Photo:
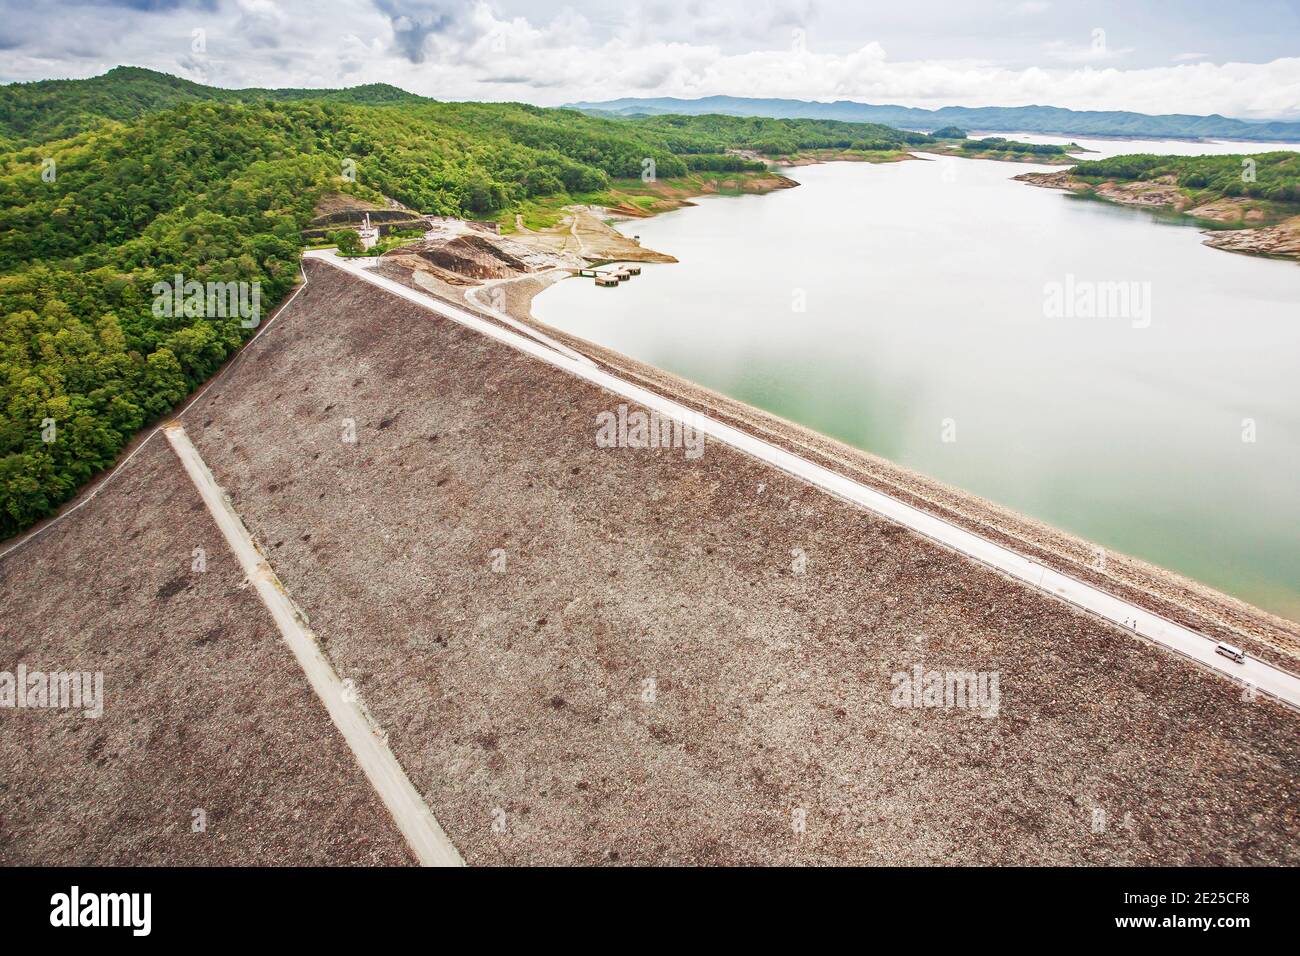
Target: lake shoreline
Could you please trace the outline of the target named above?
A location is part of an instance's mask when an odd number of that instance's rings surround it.
[[[532,301],[563,277],[523,277],[505,285],[505,313],[597,361],[601,365],[674,400],[764,437],[774,444],[807,457],[996,542],[1014,548],[1053,569],[1107,588],[1164,616],[1198,630],[1245,641],[1256,656],[1294,669],[1300,661],[1300,624],[1153,563],[1104,549],[1086,539],[913,469],[881,457],[617,351],[549,325],[532,315]],[[1097,568],[1097,554],[1105,554],[1104,571]]]
[[[567,333],[545,323],[533,311],[534,298],[563,278],[571,277],[583,263],[587,267],[620,262],[676,262],[675,258],[640,245],[639,241],[615,228],[614,223],[644,220],[664,209],[637,216],[620,216],[606,208],[581,207],[571,210],[572,221],[562,228],[535,231],[527,230],[501,237],[502,241],[521,241],[557,253],[555,243],[563,243],[561,256],[525,275],[515,275],[491,281],[485,286],[453,291],[452,298],[465,298],[479,309],[494,307],[513,321],[525,324],[589,356],[599,347],[592,339]],[[939,480],[928,478],[926,471],[888,462],[893,483],[943,489],[930,495],[927,500],[961,501],[963,512],[982,515],[976,526],[1003,529],[1024,523],[1030,530],[1018,535],[1033,540],[1056,540],[1057,535],[1069,540],[1071,552],[1095,554],[1098,548],[1081,535],[1060,528]],[[1217,606],[1218,601],[1240,602],[1241,608],[1256,608],[1248,600],[1233,598],[1153,562],[1127,559],[1144,568],[1137,576],[1149,588],[1152,581],[1167,575],[1178,581],[1177,590],[1188,593],[1201,589],[1215,597],[1198,599],[1207,606]],[[606,361],[648,381],[662,375],[674,383],[674,388],[699,389],[714,402],[719,394],[650,365],[639,363],[623,352],[607,348]],[[1279,627],[1290,631],[1300,650],[1300,629],[1283,617],[1263,610],[1273,621],[1264,630]],[[810,430],[838,447],[837,456],[843,456],[845,450],[859,448]],[[768,415],[755,407],[740,401],[746,415]],[[672,206],[673,210],[701,204],[687,199]],[[772,418],[796,429],[805,428],[773,414]],[[1230,611],[1228,617],[1250,616],[1250,612]],[[426,292],[433,291],[422,282],[416,284]],[[753,190],[754,195],[779,189]],[[504,298],[504,305],[497,297],[498,290]],[[832,159],[817,165],[832,165]],[[397,261],[391,253],[387,261]],[[666,249],[673,243],[662,243]]]
[[[1136,555],[1294,620],[1300,607],[1283,571],[1292,561],[1259,558],[1285,546],[1291,535],[1259,525],[1259,509],[1214,506],[1206,497],[1215,474],[1248,497],[1262,491],[1275,500],[1277,467],[1294,456],[1276,442],[1290,432],[1290,419],[1268,411],[1266,452],[1255,466],[1235,454],[1241,417],[1259,413],[1295,391],[1275,376],[1236,383],[1242,409],[1234,420],[1210,397],[1182,399],[1186,375],[1163,360],[1155,340],[1209,347],[1198,355],[1217,354],[1218,323],[1197,303],[1220,303],[1217,296],[1192,296],[1184,269],[1214,277],[1220,289],[1259,274],[1260,311],[1239,318],[1251,341],[1277,341],[1281,356],[1295,336],[1275,313],[1296,285],[1290,269],[1226,258],[1203,248],[1196,230],[1165,227],[1101,203],[1070,203],[1024,189],[1007,167],[938,161],[871,171],[831,163],[798,177],[807,188],[767,202],[700,202],[696,214],[616,227],[683,258],[682,268],[649,271],[623,291],[586,289],[590,281],[563,285],[529,308],[533,317],[888,458],[1091,540]],[[1089,412],[1078,399],[1059,396],[1082,439],[1057,445],[1041,401],[1015,427],[995,425],[1014,392],[1055,387],[1047,375],[1020,376],[1020,385],[986,386],[960,355],[987,346],[963,331],[971,322],[945,319],[978,286],[995,295],[974,300],[993,332],[1043,344],[1060,339],[1059,347],[1026,345],[1040,369],[1062,360],[1065,339],[1078,337],[1098,375],[1115,374],[1120,392],[1136,389],[1128,369],[1150,352],[1162,386],[1141,420],[1125,415],[1115,389],[1102,390]],[[1090,457],[1084,449],[1109,447],[1094,425],[1114,413],[1119,443],[1139,455],[1147,431],[1164,454],[1134,477],[1143,487],[1120,512],[1097,513],[1078,504],[1083,488],[1048,489],[1046,468],[1029,461],[1026,475],[1001,470],[987,441],[1035,433],[1074,476],[1095,468],[1110,481],[1126,481],[1123,466]],[[1087,332],[1084,319],[1042,324],[1045,289],[1071,278],[1087,284],[1112,278],[1155,286],[1156,326],[1146,334],[1125,331],[1139,319],[1121,316]],[[1008,255],[1019,265],[1002,279],[978,278],[998,271],[991,253],[972,253],[989,268],[971,274],[969,288],[928,289],[927,249],[951,258],[978,241],[985,211],[1010,217]],[[980,414],[984,441],[947,454],[931,431],[961,397],[958,381],[980,397],[966,415]],[[952,374],[936,376],[884,358],[880,342],[905,360],[928,333],[964,346],[941,348]],[[807,291],[811,328],[827,329],[826,345],[807,345],[790,330],[785,300],[796,287]],[[1170,501],[1167,486],[1193,521],[1172,537],[1157,530],[1162,520],[1132,503]],[[855,296],[852,265],[843,254],[826,261],[832,246],[879,265],[870,306]],[[871,341],[876,373],[852,374],[853,341]],[[1115,251],[1130,243],[1149,244],[1160,258],[1135,263]],[[1180,484],[1170,461],[1202,461],[1196,480]],[[914,318],[915,333],[881,325],[890,310]],[[921,291],[920,300],[891,290],[887,272]],[[1206,551],[1207,535],[1222,533],[1229,553]],[[913,392],[925,381],[923,402],[903,403],[901,389]],[[718,295],[735,304],[730,314],[708,307]],[[846,318],[865,308],[861,335]],[[1193,361],[1198,374],[1222,375],[1199,360]],[[1199,442],[1186,437],[1191,408]],[[857,229],[858,215],[869,215],[871,230]],[[1061,243],[1035,242],[1044,233],[1061,236]],[[994,349],[990,359],[1006,364],[1005,350]],[[1228,343],[1231,356],[1251,347]]]
[[[1194,207],[1180,192],[1174,182],[1138,181],[1124,183],[1108,182],[1094,184],[1072,176],[1068,169],[1049,173],[1033,172],[1018,175],[1012,178],[1029,185],[1062,191],[1111,203],[1174,213],[1195,221],[1216,223],[1218,227],[1201,229],[1205,245],[1221,250],[1272,259],[1300,261],[1300,215],[1270,223],[1261,221],[1256,225],[1247,225],[1248,213],[1242,201],[1227,197]],[[1236,224],[1239,228],[1222,228]]]
[[[503,325],[502,315],[585,355],[603,367],[681,403],[758,434],[778,446],[807,457],[996,542],[1013,548],[1054,570],[1103,586],[1176,622],[1244,646],[1259,658],[1294,668],[1300,660],[1300,624],[1153,563],[1102,548],[1084,538],[909,467],[894,462],[610,348],[545,323],[532,313],[535,298],[572,273],[560,268],[458,289],[417,280],[402,259],[390,253],[385,258],[385,275],[426,293],[473,309],[485,318]],[[1098,568],[1098,553],[1106,556]]]
[[[855,152],[840,150],[812,150],[771,163],[767,172],[696,177],[688,184],[678,180],[651,180],[636,187],[640,195],[653,198],[644,205],[623,201],[613,204],[569,204],[563,207],[564,214],[555,225],[539,228],[528,228],[521,213],[514,216],[512,229],[501,234],[537,247],[555,249],[556,239],[585,230],[587,240],[578,251],[590,265],[599,266],[622,262],[677,262],[671,253],[640,248],[613,229],[612,224],[649,219],[665,213],[697,205],[696,199],[713,196],[764,195],[798,187],[802,184],[784,173],[788,170],[841,162],[880,165],[908,162],[931,162],[941,158],[1051,164],[1038,159],[1006,159],[1000,155],[965,155],[961,153],[934,153],[917,148],[899,151]]]
[[[1076,164],[1079,160],[1071,153],[1060,157],[987,151],[970,153],[959,150],[937,151],[918,146],[902,150],[871,152],[857,152],[842,150],[811,150],[795,155],[776,159],[760,158],[769,164],[768,175],[745,177],[716,176],[712,188],[683,189],[669,182],[652,185],[650,189],[659,196],[654,205],[642,208],[626,204],[603,207],[610,223],[650,218],[659,214],[694,205],[693,199],[716,195],[763,195],[802,185],[781,171],[839,162],[878,165],[917,161],[932,162],[933,157],[1047,166]],[[575,205],[565,209],[580,208]]]
[[[1183,214],[1196,221],[1216,224],[1214,228],[1203,228],[1204,244],[1214,249],[1257,257],[1300,262],[1300,215],[1279,221],[1249,225],[1244,212],[1235,208],[1231,198],[1189,209],[1184,207],[1174,185],[1144,182],[1118,185],[1111,183],[1095,185],[1071,177],[1069,168],[1048,172],[1028,172],[1009,177],[1026,184],[1088,196],[1104,201]],[[965,154],[959,151],[937,152],[919,148],[885,158],[870,158],[861,154],[825,151],[826,155],[803,157],[772,165],[769,177],[741,181],[729,192],[723,184],[730,180],[718,176],[718,187],[695,191],[669,190],[653,207],[643,209],[631,206],[602,207],[605,221],[611,223],[650,218],[659,214],[695,205],[694,199],[711,195],[747,194],[762,195],[802,185],[779,171],[836,162],[866,162],[874,164],[913,161],[933,161],[930,157],[1049,166],[1071,166],[1080,161],[1072,155],[1062,159],[1001,154]],[[621,261],[655,261],[635,258],[628,260],[610,259],[594,260],[599,264]]]

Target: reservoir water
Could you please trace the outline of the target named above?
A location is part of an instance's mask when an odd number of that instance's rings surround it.
[[[533,301],[535,317],[1096,542],[1174,570],[1294,620],[1300,620],[1300,265],[1238,255],[1205,247],[1197,229],[1136,209],[1083,199],[1013,181],[1014,174],[1048,167],[929,157],[894,164],[836,163],[787,170],[802,186],[762,196],[709,196],[691,207],[619,227],[679,259],[610,290],[580,279],[562,281]],[[1240,152],[1292,147],[1080,141],[1104,155],[1126,152]],[[1023,136],[1041,142],[1064,142],[1061,137]]]

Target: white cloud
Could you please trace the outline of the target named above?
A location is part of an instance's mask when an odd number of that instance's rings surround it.
[[[236,5],[240,12],[234,28],[251,46],[265,48],[273,48],[280,46],[280,39],[287,22],[287,17],[273,0],[238,0]]]
[[[1125,109],[1151,113],[1219,113],[1242,118],[1300,118],[1300,57],[1287,57],[1264,63],[1192,61],[1190,53],[1170,64],[1123,68],[1131,48],[1113,46],[1104,32],[1044,49],[1037,65],[1011,67],[983,59],[891,59],[883,43],[867,41],[831,48],[823,44],[846,41],[825,29],[809,30],[807,48],[791,42],[791,29],[814,18],[805,0],[640,0],[625,8],[589,8],[585,16],[557,2],[550,17],[500,14],[485,2],[453,4],[450,0],[312,0],[313,16],[300,16],[290,0],[237,0],[224,6],[135,15],[116,10],[124,29],[104,32],[99,46],[50,48],[51,38],[5,50],[4,80],[93,75],[120,63],[145,66],[227,86],[334,86],[385,82],[440,99],[524,100],[546,105],[629,96],[704,96],[713,94],[890,103],[927,107],[1047,104],[1080,109]],[[732,36],[700,41],[708,32],[682,33],[679,20],[693,11],[703,21],[771,37],[768,41],[749,39],[738,49]],[[208,29],[207,51],[201,58],[190,52],[190,30],[196,26]],[[257,47],[246,34],[261,22],[275,41]],[[77,30],[78,44],[97,34]],[[762,14],[746,20],[747,6]]]
[[[498,29],[505,38],[495,54],[499,70],[513,78],[548,78],[536,99],[552,104],[570,100],[656,95],[692,97],[716,94],[829,100],[838,98],[922,106],[1051,104],[1080,109],[1129,109],[1145,112],[1214,112],[1250,118],[1300,116],[1300,58],[1279,59],[1269,63],[1194,63],[1126,70],[1109,64],[1130,50],[1110,48],[1103,34],[1094,35],[1086,61],[1076,65],[1011,69],[982,61],[934,60],[893,61],[878,42],[847,52],[785,49],[726,54],[714,45],[630,41],[617,37],[597,45],[565,28],[533,25],[524,20],[498,21],[482,6],[475,19],[484,36]],[[495,89],[478,75],[457,78],[454,92],[426,81],[421,92],[460,97],[512,98],[521,96],[527,84],[514,84],[510,90]]]
[[[1052,59],[1067,63],[1090,63],[1118,59],[1135,51],[1132,47],[1117,48],[1108,43],[1106,30],[1099,27],[1092,30],[1088,42],[1075,44],[1060,40],[1050,41],[1044,45],[1045,51]]]

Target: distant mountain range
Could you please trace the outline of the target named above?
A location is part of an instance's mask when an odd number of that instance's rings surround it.
[[[633,98],[568,104],[569,108],[607,115],[702,114],[710,113],[781,118],[806,118],[878,123],[925,131],[952,125],[968,130],[1130,137],[1196,139],[1224,139],[1272,142],[1300,142],[1300,123],[1242,121],[1218,115],[1201,116],[1180,114],[1152,115],[1123,111],[1081,111],[1045,106],[919,109],[892,105],[878,105],[842,100],[828,103],[790,99],[766,99],[720,96],[693,99],[665,98]]]

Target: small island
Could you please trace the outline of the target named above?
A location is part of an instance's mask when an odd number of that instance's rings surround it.
[[[1012,140],[999,136],[990,136],[977,139],[969,138],[966,132],[955,126],[948,126],[933,131],[930,136],[941,143],[935,151],[960,156],[965,158],[1052,165],[1068,165],[1076,162],[1072,155],[1088,151],[1077,143],[1059,144],[1035,144]]]

